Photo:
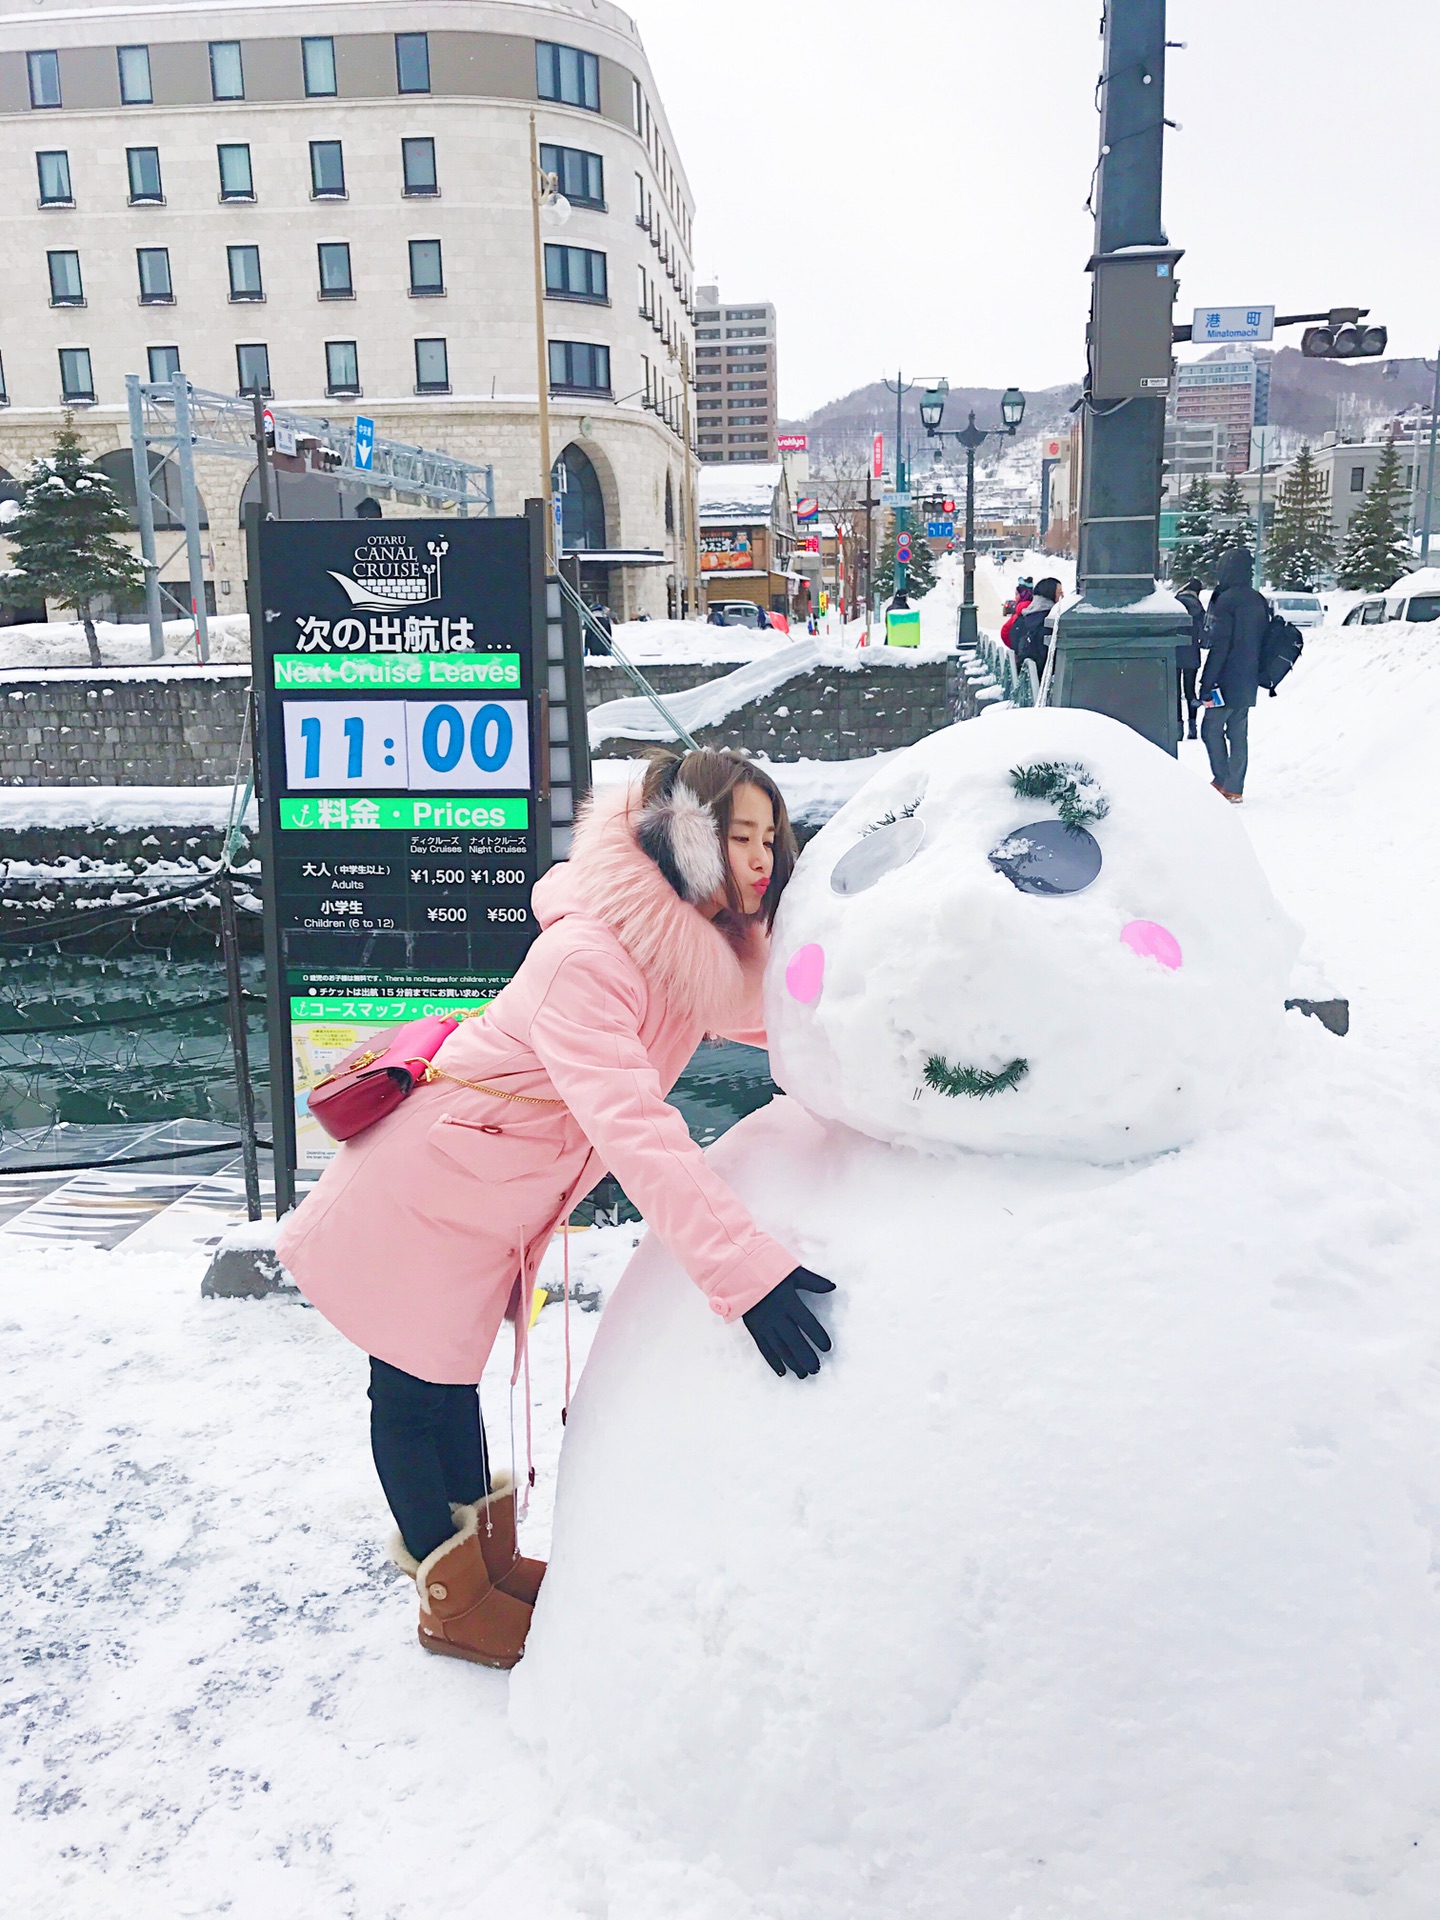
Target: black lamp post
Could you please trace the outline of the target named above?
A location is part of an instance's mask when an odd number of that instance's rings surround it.
[[[1002,426],[982,430],[976,426],[974,410],[970,410],[967,427],[953,432],[940,431],[948,385],[942,381],[926,392],[920,404],[921,418],[929,437],[942,441],[948,438],[956,440],[966,451],[966,483],[964,565],[964,595],[960,613],[958,643],[963,648],[972,647],[978,642],[978,622],[974,594],[975,559],[974,512],[974,471],[975,453],[985,440],[995,434],[1013,436],[1023,420],[1026,404],[1025,396],[1013,386],[1006,390],[1001,401]]]

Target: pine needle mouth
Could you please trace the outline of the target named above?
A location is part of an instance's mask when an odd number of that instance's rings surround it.
[[[1001,1069],[995,1071],[969,1066],[952,1066],[941,1056],[932,1054],[927,1061],[924,1073],[925,1084],[933,1090],[952,1098],[966,1097],[982,1099],[1017,1088],[1029,1072],[1029,1062],[1022,1058],[1013,1059]]]

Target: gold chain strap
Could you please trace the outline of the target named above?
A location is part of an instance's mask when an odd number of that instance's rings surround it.
[[[435,1080],[443,1080],[508,1101],[546,1106],[565,1106],[565,1101],[558,1099],[524,1095],[503,1090],[484,1083],[473,1082],[451,1075],[436,1067],[428,1063],[422,1082],[427,1084]]]

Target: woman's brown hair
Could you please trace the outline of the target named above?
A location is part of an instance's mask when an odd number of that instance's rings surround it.
[[[741,897],[730,868],[728,849],[736,789],[747,785],[755,787],[769,799],[775,822],[772,878],[756,916],[767,928],[772,924],[779,900],[794,870],[798,851],[783,795],[770,774],[735,749],[700,748],[682,755],[660,747],[649,752],[642,788],[642,806],[647,809],[663,807],[679,786],[710,811],[714,821],[728,912],[739,922],[745,919]],[[683,897],[686,891],[675,874],[668,871],[663,849],[642,841]]]

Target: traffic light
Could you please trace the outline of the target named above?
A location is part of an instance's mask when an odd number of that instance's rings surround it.
[[[323,472],[333,472],[345,464],[345,457],[340,451],[318,443],[312,450],[311,459],[312,469]]]
[[[1312,358],[1326,358],[1379,357],[1387,351],[1389,331],[1384,327],[1346,322],[1313,326],[1306,329],[1302,337],[1302,355]]]

